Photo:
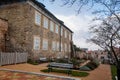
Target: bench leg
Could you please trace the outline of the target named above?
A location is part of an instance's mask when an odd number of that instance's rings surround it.
[[[72,75],[72,70],[68,70],[68,77],[71,73]]]
[[[52,68],[50,66],[48,69],[48,72],[52,72]]]

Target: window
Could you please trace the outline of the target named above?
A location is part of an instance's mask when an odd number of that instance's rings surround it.
[[[69,40],[71,40],[71,34],[69,34]]]
[[[48,50],[48,40],[47,39],[43,39],[43,47],[42,45],[43,49],[44,50]]]
[[[65,38],[67,38],[67,31],[65,31]]]
[[[71,45],[69,43],[69,52],[71,52]]]
[[[39,50],[40,48],[40,37],[34,37],[34,44],[33,49],[35,50]]]
[[[48,18],[44,17],[44,26],[43,24],[44,28],[48,29]]]
[[[52,43],[52,50],[55,51],[56,49],[56,42],[54,40]]]
[[[57,24],[56,25],[56,30],[55,30],[57,34],[59,32],[59,28]]]
[[[65,42],[65,53],[67,50],[67,44]]]
[[[61,28],[61,36],[63,36],[63,28]]]
[[[61,51],[63,51],[63,44],[61,42]]]
[[[41,23],[41,14],[37,12],[35,12],[35,23],[38,25],[42,24]]]
[[[59,51],[59,42],[57,42],[57,49],[55,50]]]
[[[50,23],[50,31],[54,32],[54,24],[51,20]]]

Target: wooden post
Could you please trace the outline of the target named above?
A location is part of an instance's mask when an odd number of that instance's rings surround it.
[[[15,52],[15,66],[17,62],[17,52]]]
[[[28,54],[29,53],[24,53],[26,54],[26,62],[27,64]]]

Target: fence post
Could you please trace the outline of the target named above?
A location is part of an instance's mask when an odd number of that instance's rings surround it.
[[[15,66],[17,62],[17,52],[15,52]]]
[[[26,54],[26,62],[27,64],[28,55],[27,51]]]

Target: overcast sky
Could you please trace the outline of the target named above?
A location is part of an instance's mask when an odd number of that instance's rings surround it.
[[[86,42],[86,38],[87,40],[90,36],[89,30],[89,26],[90,26],[92,21],[91,21],[95,16],[91,14],[91,11],[86,9],[83,9],[79,15],[77,15],[76,5],[74,5],[71,7],[67,5],[65,6],[61,5],[64,4],[60,1],[62,0],[57,0],[53,3],[52,3],[48,0],[37,0],[40,2],[44,4],[48,10],[52,13],[59,19],[65,22],[63,23],[74,32],[73,37],[74,44],[81,48],[88,48],[90,50],[95,50],[99,49],[99,47],[92,43],[90,43]]]

